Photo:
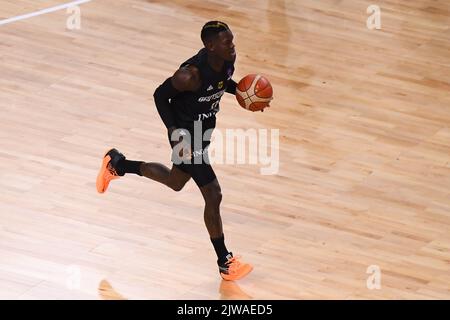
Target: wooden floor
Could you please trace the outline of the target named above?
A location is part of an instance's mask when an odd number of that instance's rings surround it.
[[[63,10],[0,26],[0,299],[15,299],[237,299],[450,299],[450,2],[446,0],[394,0],[376,1],[381,8],[381,30],[370,30],[366,27],[368,0],[253,0],[245,8],[239,0],[204,1],[94,0],[81,6],[81,30],[68,30],[65,23],[70,14]],[[260,165],[215,165],[223,193],[222,215],[228,247],[256,267],[248,277],[236,283],[221,282],[216,266],[215,255],[203,222],[203,200],[192,180],[179,194],[143,177],[129,176],[113,182],[106,195],[97,194],[94,181],[105,149],[115,146],[131,159],[171,163],[164,127],[154,107],[152,92],[179,64],[200,49],[199,30],[206,20],[222,19],[232,27],[238,52],[235,79],[254,72],[266,74],[274,86],[275,98],[268,113],[251,113],[241,109],[231,95],[223,97],[217,128],[280,129],[280,166],[278,175],[261,176]],[[64,3],[59,1],[2,0],[0,20]],[[368,267],[375,265],[381,269],[381,289],[367,289]]]

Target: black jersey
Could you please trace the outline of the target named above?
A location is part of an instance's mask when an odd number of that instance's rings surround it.
[[[194,125],[194,121],[202,121],[202,126],[203,130],[214,128],[216,123],[216,113],[220,110],[219,103],[221,98],[225,92],[229,80],[231,79],[234,72],[234,62],[225,61],[223,68],[220,72],[214,71],[209,65],[207,61],[207,53],[204,47],[194,56],[183,63],[180,67],[184,67],[189,65],[193,65],[197,67],[200,74],[201,86],[197,91],[191,92],[183,92],[171,99],[171,106],[178,128],[192,129]]]

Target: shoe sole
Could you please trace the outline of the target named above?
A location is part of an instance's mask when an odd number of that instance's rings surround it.
[[[221,276],[224,280],[229,281],[233,281],[241,279],[251,272],[253,269],[254,268],[250,265],[248,263],[245,267],[244,265],[242,272],[241,272],[238,274],[231,274],[233,275],[228,274],[220,273]]]

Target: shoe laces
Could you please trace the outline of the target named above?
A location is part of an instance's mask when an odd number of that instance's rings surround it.
[[[225,263],[228,268],[228,273],[236,273],[237,271],[240,267],[241,266],[241,262],[238,260],[242,257],[240,256],[235,256],[231,258]]]
[[[111,163],[108,163],[107,168],[111,175],[112,174],[114,176],[118,176],[118,174],[116,170],[117,169],[114,169]]]

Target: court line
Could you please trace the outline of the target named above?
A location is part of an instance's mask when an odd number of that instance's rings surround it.
[[[26,19],[44,14],[49,13],[67,8],[74,6],[92,1],[93,0],[78,0],[68,3],[59,5],[45,9],[44,9],[34,12],[22,15],[9,18],[8,19],[0,20],[0,25],[2,25]]]

